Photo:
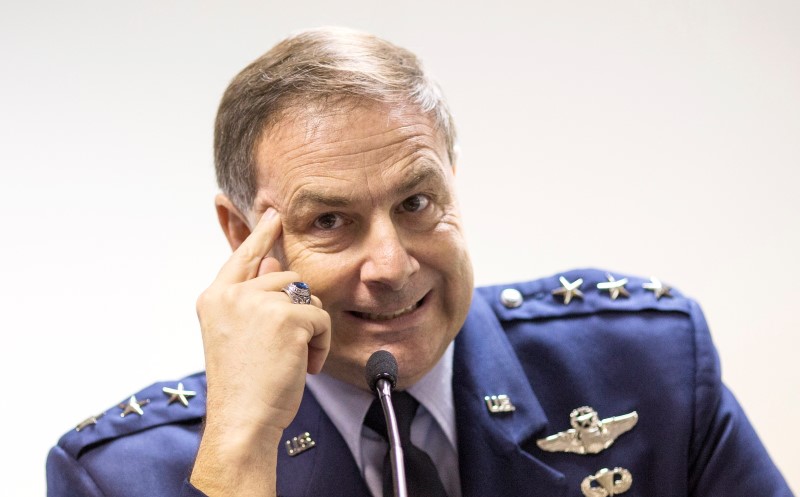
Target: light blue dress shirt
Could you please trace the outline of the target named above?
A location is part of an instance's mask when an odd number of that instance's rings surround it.
[[[452,388],[452,371],[453,347],[452,342],[434,368],[407,391],[422,404],[411,426],[411,442],[426,452],[436,464],[439,475],[449,497],[461,497],[455,418]],[[364,390],[322,373],[318,375],[307,375],[307,386],[345,440],[370,490],[375,497],[382,497],[383,461],[388,447],[383,438],[372,430],[363,426],[363,420],[375,396]]]

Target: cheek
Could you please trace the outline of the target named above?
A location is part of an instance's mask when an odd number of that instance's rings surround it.
[[[294,236],[290,234],[285,234],[281,239],[280,248],[281,246],[281,257],[280,262],[284,265],[284,269],[297,271],[298,267],[303,265],[309,254],[301,242],[299,237]]]
[[[438,271],[443,278],[446,292],[445,304],[448,308],[448,313],[457,319],[469,306],[474,283],[472,266],[464,236],[458,224],[449,224],[441,227],[428,245],[432,251],[429,255],[429,262],[433,268]]]
[[[357,272],[353,269],[355,265],[352,259],[347,253],[337,252],[332,253],[320,252],[311,249],[299,239],[295,237],[287,236],[283,246],[284,253],[281,262],[285,269],[297,272],[305,282],[309,284],[313,294],[319,298],[325,307],[338,300],[337,295],[349,287],[351,279],[357,280]]]
[[[446,216],[437,226],[435,230],[425,236],[421,245],[424,254],[439,269],[448,273],[453,272],[460,272],[460,268],[470,265],[466,242],[464,235],[457,217],[453,216]]]
[[[323,277],[331,271],[324,271],[325,263],[325,258],[314,252],[306,249],[304,245],[295,237],[285,236],[282,245],[282,256],[279,260],[285,270],[293,271],[297,273],[303,281],[309,285],[313,294],[322,300],[327,283]]]

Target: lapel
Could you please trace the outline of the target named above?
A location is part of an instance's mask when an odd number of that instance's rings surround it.
[[[564,475],[539,461],[520,447],[534,435],[544,436],[547,419],[509,342],[496,316],[480,295],[476,293],[467,319],[456,340],[453,370],[453,392],[456,411],[462,497],[474,497],[490,495],[561,497],[567,493]],[[490,414],[483,396],[507,394],[516,408],[512,413]]]
[[[284,432],[283,445],[285,441],[308,432],[317,445],[294,456],[289,456],[284,445],[279,448],[277,472],[278,496],[283,497],[314,497],[318,496],[343,497],[372,497],[345,442],[329,418],[324,412],[310,391],[306,387],[299,410],[293,421]]]

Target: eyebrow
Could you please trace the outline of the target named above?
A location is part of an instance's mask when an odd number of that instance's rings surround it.
[[[396,195],[400,195],[411,192],[421,184],[435,177],[439,181],[444,182],[443,174],[440,166],[427,160],[424,160],[417,166],[413,168],[413,173],[402,183],[396,187],[393,191]]]
[[[305,190],[298,193],[291,203],[292,203],[294,209],[301,209],[308,205],[315,204],[320,204],[332,207],[345,207],[350,203],[350,199],[347,197],[335,195],[328,195],[321,192]]]
[[[434,177],[443,182],[443,175],[440,166],[430,162],[425,161],[414,168],[412,173],[401,183],[392,189],[392,193],[397,196],[409,193],[423,183]],[[294,209],[300,210],[308,206],[316,204],[331,207],[345,207],[352,202],[352,197],[327,194],[321,191],[308,190],[299,191],[291,203]]]

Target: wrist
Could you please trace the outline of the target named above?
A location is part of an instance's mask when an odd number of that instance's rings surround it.
[[[237,495],[260,496],[275,496],[276,480],[277,452],[282,432],[264,436],[265,430],[253,430],[239,426],[235,428],[228,426],[221,430],[217,427],[207,425],[204,431],[190,478],[190,482],[199,490],[210,496],[233,496]]]

